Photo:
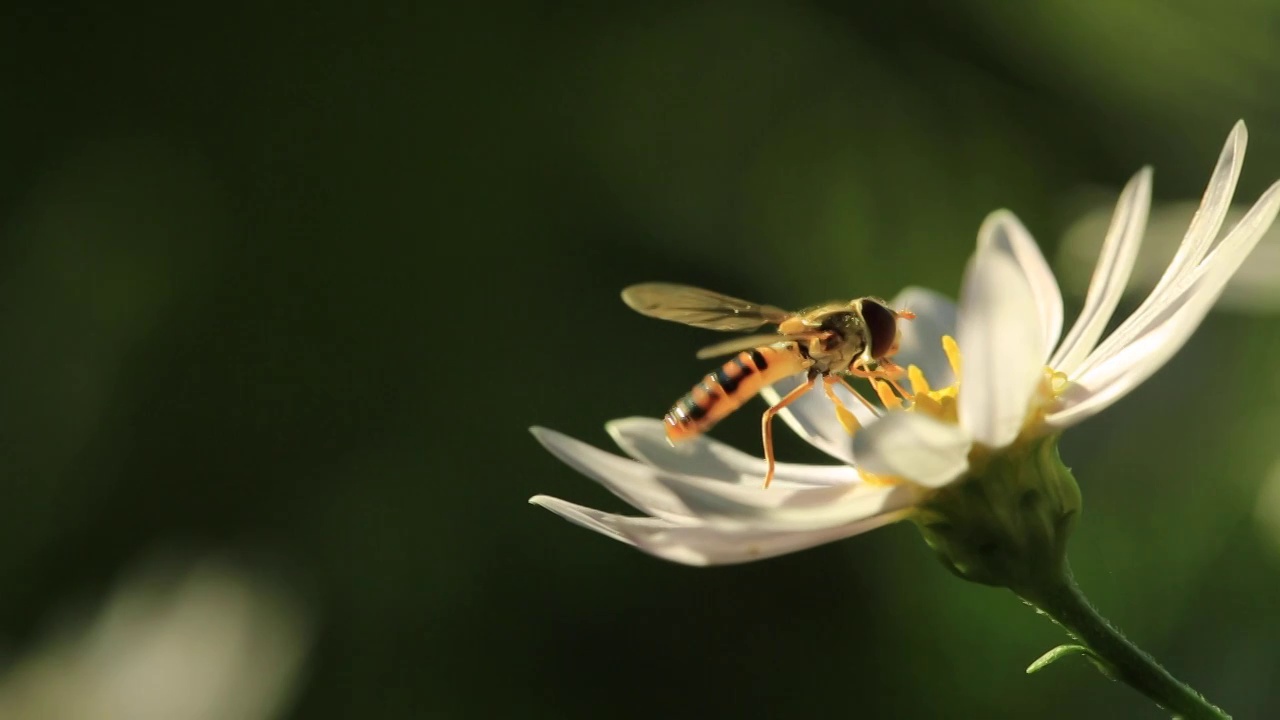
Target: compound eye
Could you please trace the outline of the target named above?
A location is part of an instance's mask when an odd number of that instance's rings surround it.
[[[881,359],[890,353],[897,338],[897,318],[892,311],[877,301],[864,299],[861,305],[861,313],[866,324],[868,335],[870,339],[870,353],[872,358]]]

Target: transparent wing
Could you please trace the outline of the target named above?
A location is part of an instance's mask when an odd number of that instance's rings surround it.
[[[699,350],[696,355],[698,359],[706,359],[775,344],[781,342],[790,342],[797,338],[791,336],[775,333],[754,335],[732,339],[705,347]]]
[[[754,303],[703,289],[683,285],[663,283],[645,283],[628,287],[622,291],[622,299],[630,307],[644,315],[702,328],[725,331],[750,331],[769,323],[778,324],[794,314],[773,306]]]

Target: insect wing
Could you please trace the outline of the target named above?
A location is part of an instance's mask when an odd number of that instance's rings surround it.
[[[754,335],[733,339],[702,348],[696,354],[697,359],[706,359],[758,348],[792,340],[789,336],[774,333]]]
[[[725,331],[750,331],[769,323],[778,324],[793,314],[778,307],[754,303],[696,287],[664,283],[644,283],[623,289],[622,298],[627,305],[644,315],[702,328]]]

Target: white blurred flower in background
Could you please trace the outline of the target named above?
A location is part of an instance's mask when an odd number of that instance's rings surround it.
[[[1151,208],[1143,245],[1137,257],[1126,292],[1129,297],[1138,297],[1155,287],[1180,244],[1200,205],[1198,201],[1189,200],[1154,204]],[[1240,267],[1227,285],[1216,307],[1242,313],[1269,314],[1280,312],[1280,226],[1274,226],[1264,234],[1252,252],[1249,261]],[[1082,296],[1088,287],[1112,214],[1111,205],[1100,202],[1067,229],[1054,262],[1057,277],[1066,293]],[[1234,226],[1249,211],[1250,205],[1235,204],[1227,212],[1225,226]]]
[[[47,720],[266,720],[280,716],[292,696],[309,646],[310,620],[299,600],[275,582],[218,561],[203,561],[180,567],[152,565],[127,577],[92,617],[61,623],[39,644],[0,672],[0,717]]]

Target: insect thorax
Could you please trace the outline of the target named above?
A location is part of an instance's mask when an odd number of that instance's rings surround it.
[[[868,344],[867,328],[860,314],[847,304],[834,307],[828,306],[809,311],[805,317],[805,324],[816,329],[825,331],[826,338],[810,340],[802,344],[802,351],[814,362],[813,369],[821,373],[841,372],[846,370],[864,352]]]

